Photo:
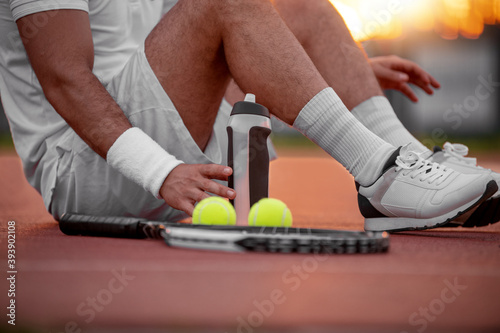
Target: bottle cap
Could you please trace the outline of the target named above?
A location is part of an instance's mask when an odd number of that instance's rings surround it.
[[[248,94],[244,101],[241,101],[234,104],[231,114],[231,116],[239,114],[249,114],[263,116],[269,118],[270,118],[270,114],[267,108],[261,105],[251,101],[247,100],[248,96]],[[254,95],[249,94],[249,95],[254,96]]]

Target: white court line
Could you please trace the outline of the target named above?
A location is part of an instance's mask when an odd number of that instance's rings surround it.
[[[76,272],[109,272],[114,269],[125,268],[127,272],[188,273],[254,273],[258,274],[267,273],[275,273],[282,274],[296,265],[300,265],[306,257],[304,259],[287,265],[264,264],[260,262],[250,263],[243,260],[231,262],[219,260],[198,262],[188,262],[180,264],[154,260],[143,260],[134,264],[127,260],[88,261],[76,260],[40,260],[34,261],[24,260],[18,264],[18,271],[22,273],[29,272]],[[485,277],[500,277],[500,267],[489,266],[484,268],[474,267],[462,267],[452,266],[448,267],[436,266],[429,267],[427,271],[423,271],[421,267],[393,267],[389,269],[381,265],[358,265],[354,267],[344,267],[327,262],[319,262],[317,268],[310,274],[340,274],[392,275],[411,276],[427,276],[450,275]]]

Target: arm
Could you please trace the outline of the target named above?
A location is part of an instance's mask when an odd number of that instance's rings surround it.
[[[106,159],[108,151],[118,138],[128,129],[132,127],[123,112],[98,79],[92,72],[94,55],[92,37],[88,14],[78,10],[59,10],[34,36],[28,26],[36,26],[38,13],[23,17],[17,21],[18,27],[28,56],[46,97],[55,109],[75,131],[97,154]],[[171,206],[191,214],[195,202],[207,197],[206,191],[232,198],[236,195],[230,189],[211,180],[215,178],[225,180],[232,173],[229,168],[218,165],[188,165],[182,164],[173,169],[160,187],[160,195]]]
[[[82,11],[74,10],[60,10],[33,36],[25,36],[22,32],[30,31],[29,26],[37,26],[37,14],[28,15],[18,20],[17,24],[28,56],[46,97],[55,109],[85,142],[102,157],[106,159],[106,153],[118,137],[131,126],[128,120],[116,103],[92,72],[94,59],[93,44],[88,14]]]
[[[429,95],[433,94],[433,88],[439,89],[440,85],[438,81],[414,62],[393,55],[391,56],[383,56],[371,58],[369,60],[370,65],[382,88],[383,89],[395,89],[400,91],[414,102],[418,102],[418,98],[408,84],[411,83],[419,87]]]

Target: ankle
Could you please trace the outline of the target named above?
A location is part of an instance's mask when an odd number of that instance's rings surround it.
[[[367,162],[359,174],[355,177],[355,181],[362,186],[369,186],[375,182],[384,172],[394,164],[396,159],[399,154],[400,148],[396,148],[389,144],[387,144],[380,147],[372,156]]]

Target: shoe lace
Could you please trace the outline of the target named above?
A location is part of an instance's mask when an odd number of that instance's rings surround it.
[[[425,159],[418,153],[412,151],[408,151],[399,155],[396,160],[397,168],[396,166],[396,171],[405,170],[401,173],[405,176],[409,175],[413,179],[418,178],[418,180],[422,182],[427,181],[428,185],[435,182],[438,186],[454,171],[440,164],[431,162]]]
[[[476,158],[468,157],[466,157],[469,151],[468,147],[462,144],[458,144],[458,143],[453,144],[448,142],[446,142],[443,147],[444,149],[445,154],[446,154],[451,157],[460,162],[473,166],[477,166],[477,162]]]

